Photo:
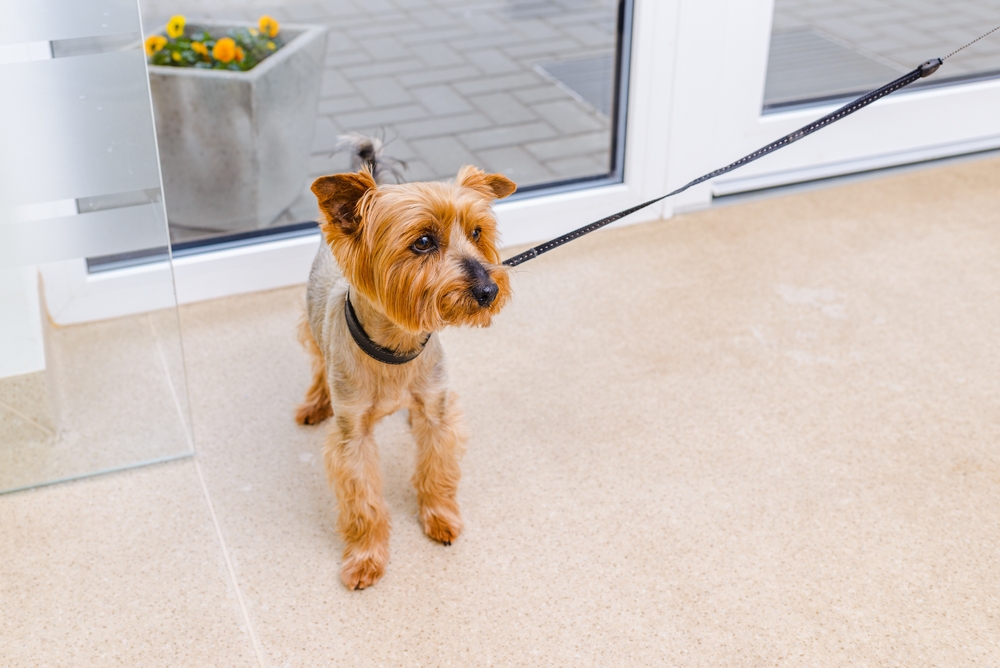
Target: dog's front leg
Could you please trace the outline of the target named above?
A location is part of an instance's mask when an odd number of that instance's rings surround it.
[[[343,582],[349,589],[363,589],[377,582],[383,575],[388,558],[390,524],[388,512],[382,497],[382,485],[377,446],[371,432],[373,424],[363,416],[352,415],[348,412],[336,412],[334,427],[329,434],[325,452],[326,467],[338,499],[338,529],[345,543],[341,576]]]
[[[461,473],[459,465],[468,437],[461,420],[461,412],[455,395],[444,390],[416,397],[411,409],[411,423],[418,450],[416,471],[413,478],[413,483],[417,491],[421,520],[425,533],[431,538],[448,545],[460,534],[463,526],[456,495]]]

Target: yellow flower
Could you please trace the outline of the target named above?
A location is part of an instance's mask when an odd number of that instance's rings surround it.
[[[269,41],[266,45],[268,49],[272,51],[276,49],[276,45],[273,41]]]
[[[230,63],[236,56],[236,46],[235,42],[232,38],[226,37],[220,39],[216,42],[211,55],[217,60],[224,63]]]
[[[180,53],[175,51],[176,52],[172,52],[171,56],[172,58],[175,62],[179,62],[181,59],[181,55]]]
[[[259,24],[260,31],[267,36],[273,38],[279,33],[280,27],[279,23],[270,16],[265,15],[260,17]]]
[[[185,17],[181,15],[176,15],[171,17],[167,24],[166,28],[168,36],[175,39],[183,35],[186,21]]]
[[[238,62],[242,62],[245,56],[244,50],[240,46],[236,46],[235,53],[235,58]]]
[[[206,46],[201,42],[196,41],[191,43],[191,49],[196,53],[204,57],[208,57],[208,50]]]
[[[259,35],[259,31],[257,29],[251,28],[250,27],[249,32],[250,34],[255,37]]]
[[[151,35],[145,42],[145,48],[147,56],[151,56],[163,48],[167,43],[167,39],[161,35]]]

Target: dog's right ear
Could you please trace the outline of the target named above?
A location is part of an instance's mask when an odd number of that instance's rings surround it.
[[[369,191],[378,188],[368,169],[355,173],[346,173],[324,176],[315,180],[311,187],[312,192],[316,195],[320,208],[327,220],[327,224],[346,235],[353,235],[359,228],[361,221],[359,206],[362,199]]]

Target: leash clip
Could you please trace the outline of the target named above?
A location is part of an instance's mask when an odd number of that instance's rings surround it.
[[[942,58],[936,58],[927,61],[921,64],[918,69],[920,70],[920,77],[925,78],[935,73],[943,63]]]

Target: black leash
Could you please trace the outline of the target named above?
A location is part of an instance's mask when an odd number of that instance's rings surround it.
[[[885,85],[860,97],[835,111],[781,138],[724,167],[702,176],[667,194],[614,214],[527,250],[504,261],[503,265],[514,267],[651,205],[678,194],[694,186],[739,168],[803,138],[857,111],[921,78],[925,78],[935,73],[945,60],[998,30],[998,26],[943,58],[936,58],[925,62],[912,71]]]

